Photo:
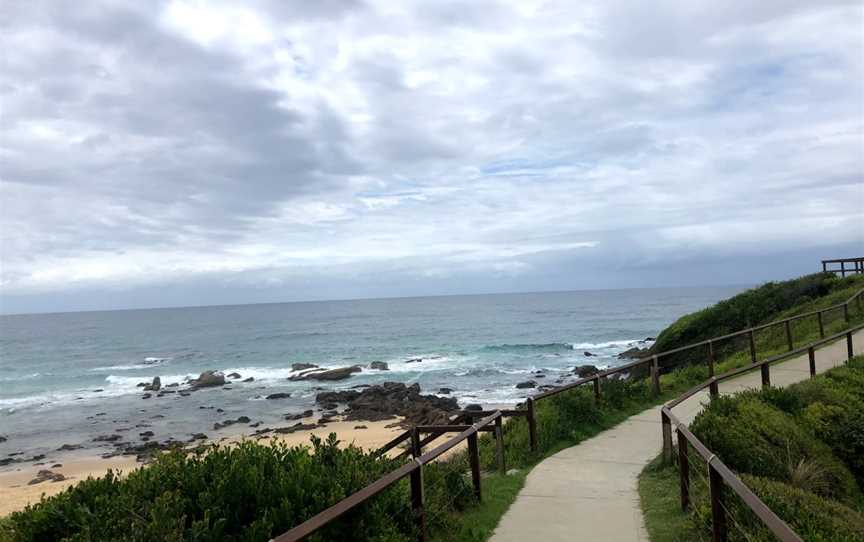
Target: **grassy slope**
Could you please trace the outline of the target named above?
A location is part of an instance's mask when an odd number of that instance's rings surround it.
[[[692,467],[694,457],[691,461],[691,477],[690,494],[692,503],[702,503],[691,508],[690,512],[682,512],[680,505],[680,479],[677,467],[673,464],[663,465],[662,457],[658,456],[641,473],[639,479],[640,502],[651,542],[669,542],[706,541],[710,538],[705,529],[699,530],[700,525],[704,527],[709,524],[710,509],[707,504],[708,490],[703,474],[697,474],[700,469]],[[736,534],[754,540],[763,540],[754,531],[748,535]],[[851,362],[860,367],[864,360],[864,356],[858,356]],[[825,540],[824,533],[815,535],[811,534],[814,540]],[[856,506],[860,509],[864,504],[859,501]],[[797,513],[804,514],[804,510],[796,510]]]
[[[523,478],[534,464],[562,449],[572,446],[620,423],[632,415],[675,397],[708,378],[707,364],[699,363],[673,370],[661,376],[662,396],[653,397],[645,381],[618,384],[621,388],[616,395],[604,397],[604,403],[598,407],[594,406],[590,388],[586,387],[559,395],[554,399],[537,403],[541,451],[537,456],[527,451],[527,424],[521,419],[513,419],[505,427],[508,467],[518,467]],[[454,540],[459,542],[480,541],[487,539],[518,492],[518,488],[500,497],[495,495],[496,486],[489,484],[484,490],[485,501],[464,514],[453,516],[451,521],[459,528],[440,534],[435,540]],[[818,275],[825,286],[825,296],[814,298],[799,295],[795,305],[786,307],[772,315],[765,313],[762,323],[827,307],[845,301],[864,286],[864,277],[856,276],[839,279]],[[786,350],[785,333],[780,329],[767,331],[757,335],[757,349],[760,359]],[[726,357],[718,361],[717,369],[718,374],[750,363],[746,345],[735,345],[742,349],[726,351]],[[819,338],[818,326],[814,317],[795,323],[793,334],[797,346]],[[487,436],[480,440],[484,467],[491,470],[494,464],[493,445]],[[826,319],[826,334],[846,327],[841,313]],[[864,322],[864,315],[852,308],[852,323]],[[549,425],[567,425],[565,432],[550,430]],[[772,292],[786,291],[786,282],[772,287]],[[687,316],[673,324],[681,328]],[[707,360],[707,352],[704,357],[688,360],[696,362]],[[730,299],[751,295],[749,290]],[[694,332],[686,331],[683,336],[699,336]],[[658,472],[658,485],[662,480],[662,472]],[[673,481],[677,496],[677,475]],[[482,524],[476,524],[475,519],[483,517]],[[464,457],[454,460],[464,461]]]

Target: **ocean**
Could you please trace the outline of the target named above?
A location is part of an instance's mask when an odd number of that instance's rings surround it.
[[[272,427],[289,425],[283,415],[314,408],[314,397],[319,391],[392,381],[420,384],[423,393],[436,393],[445,386],[463,404],[515,404],[532,391],[514,387],[541,369],[550,383],[577,365],[590,364],[603,368],[627,362],[616,355],[634,345],[644,346],[674,319],[737,293],[742,287],[670,288],[427,297],[0,316],[0,437],[0,459],[21,452],[22,457],[55,451],[60,444],[81,445],[83,450],[106,451],[91,439],[124,428],[146,427],[160,439],[187,440],[193,433],[206,432],[212,439],[221,435],[212,429],[214,422],[244,416]],[[140,384],[159,376],[163,386],[193,378],[208,369],[254,378],[251,382],[230,381],[229,388],[204,389],[187,396],[176,394],[142,399]],[[292,363],[311,363],[328,369],[360,364],[364,370],[338,382],[290,381]],[[387,362],[389,371],[368,369],[372,361]],[[281,392],[292,394],[288,399],[265,400],[266,395]]]

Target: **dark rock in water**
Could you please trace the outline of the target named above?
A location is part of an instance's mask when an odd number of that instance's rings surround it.
[[[357,425],[353,427],[356,430],[367,429],[369,428],[365,425]]]
[[[307,410],[302,413],[292,414],[288,414],[283,417],[287,420],[294,421],[313,416],[314,412],[311,410]]]
[[[172,384],[168,384],[164,387],[168,388],[177,387],[179,386],[179,383],[173,383]]]
[[[51,468],[59,468],[63,467],[63,465],[59,463],[52,465]]]
[[[227,375],[226,374],[226,378],[235,379],[240,379],[241,377],[241,375],[239,373],[233,372]]]
[[[223,413],[224,411],[223,409],[219,408],[217,408],[216,411],[218,413]]]
[[[594,375],[600,372],[596,366],[592,365],[583,365],[574,367],[574,374],[581,378],[586,378]]]
[[[152,437],[154,436],[154,432],[149,430],[144,432],[139,433],[139,436],[144,437]]]
[[[226,420],[220,423],[218,422],[214,424],[213,429],[217,430],[239,423],[244,423],[248,424],[251,421],[249,417],[245,416],[241,416],[234,420]]]
[[[58,448],[57,451],[70,451],[80,449],[83,447],[82,445],[64,444]]]
[[[205,440],[208,438],[206,434],[202,433],[196,433],[194,434],[193,434],[190,440],[190,441],[201,440]]]
[[[222,386],[225,385],[225,376],[217,371],[205,371],[200,374],[198,378],[190,381],[190,385],[193,389]]]
[[[307,379],[331,381],[340,380],[348,378],[351,374],[359,372],[363,369],[359,365],[354,366],[310,373],[304,377]]]
[[[9,439],[8,438],[4,436],[0,436],[0,443],[5,442]]]
[[[418,363],[423,361],[423,359],[421,358],[413,358],[405,361],[405,363]]]
[[[389,366],[386,362],[378,361],[373,361],[372,363],[371,361],[369,368],[372,369],[385,371],[389,370]]]
[[[319,368],[317,365],[308,363],[292,363],[291,367],[292,371],[302,371],[310,369],[314,369]]]
[[[242,380],[242,382],[246,383],[255,381],[254,380],[254,377],[251,377],[251,376],[247,378]]]
[[[180,393],[179,391],[179,396],[186,397],[190,396],[190,393],[181,391]]]
[[[463,409],[463,410],[470,411],[482,411],[483,409],[482,405],[478,404],[467,404]]]
[[[236,419],[237,424],[238,423],[248,423],[251,421],[249,417],[245,416],[241,416]]]
[[[439,388],[438,393],[441,394],[447,395],[453,392],[453,389],[445,387],[441,387],[443,388]]]
[[[0,460],[0,466],[4,466],[17,462],[17,460],[13,458],[9,457],[1,459]]]
[[[142,382],[137,384],[136,383],[136,387],[145,387],[149,385],[150,384],[146,382]]]
[[[292,394],[288,393],[283,393],[276,393],[268,395],[264,398],[269,400],[276,399],[281,399],[290,398]]]
[[[594,354],[588,351],[584,351],[583,354],[586,357],[593,357],[594,355]]]
[[[435,395],[421,395],[419,383],[409,386],[396,382],[385,382],[384,384],[372,386],[361,391],[347,390],[336,392],[322,392],[316,396],[316,402],[329,407],[331,403],[347,403],[346,420],[376,421],[393,418],[395,416],[403,416],[406,423],[414,425],[447,423],[449,419],[449,412],[459,408],[456,399],[439,397]]]
[[[66,479],[64,475],[60,473],[55,473],[49,470],[41,470],[37,472],[37,477],[29,481],[27,485],[33,485],[41,483],[46,481],[57,482],[62,481]]]
[[[544,378],[547,376],[544,374],[536,374],[535,373],[534,378]]]
[[[515,387],[518,389],[522,389],[535,388],[536,386],[536,382],[532,380],[528,380],[530,381],[520,382],[522,383],[517,383]]]
[[[656,341],[656,338],[654,337],[647,337],[641,342],[651,342]]]
[[[38,454],[29,459],[29,461],[39,461],[45,459],[46,455],[44,454]]]
[[[161,388],[161,380],[159,376],[155,376],[151,384],[146,385],[143,387],[144,391],[159,391]]]
[[[142,399],[148,399],[152,397],[152,394],[148,393],[146,393],[142,395]]]
[[[255,423],[249,424],[249,427],[256,428],[260,426],[261,424],[261,422],[260,421]]]
[[[93,439],[94,442],[114,442],[119,440],[123,437],[120,435],[114,434],[112,435],[102,435],[98,436]]]
[[[105,390],[103,389],[94,389],[93,392],[96,393],[102,392]]]
[[[232,390],[233,388],[229,386],[226,386],[221,389],[225,390]]]
[[[637,347],[633,347],[617,355],[619,359],[640,359],[650,355],[650,349],[646,348],[645,349],[641,349]]]
[[[288,434],[293,433],[297,431],[308,430],[318,427],[316,424],[308,424],[298,423],[293,426],[285,428],[278,428],[272,431],[279,434]]]

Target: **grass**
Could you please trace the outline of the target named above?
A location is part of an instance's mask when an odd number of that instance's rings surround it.
[[[693,528],[688,514],[681,511],[679,492],[679,476],[675,467],[671,465],[663,465],[661,454],[642,471],[639,477],[639,489],[640,501],[647,529],[651,542],[682,542],[694,540],[697,536]]]

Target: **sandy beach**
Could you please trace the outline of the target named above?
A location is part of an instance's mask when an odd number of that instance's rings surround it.
[[[42,496],[54,495],[88,477],[99,477],[112,469],[127,472],[143,466],[132,456],[120,456],[104,459],[96,455],[79,455],[67,454],[43,465],[21,464],[17,468],[0,473],[0,517],[22,509],[29,504],[38,502]],[[312,435],[323,437],[335,432],[343,445],[353,444],[368,450],[379,448],[404,430],[396,425],[401,419],[395,418],[376,422],[352,421],[335,421],[314,429],[287,434],[269,434],[253,436],[238,435],[226,437],[212,441],[225,445],[247,440],[253,440],[263,443],[278,441],[291,445],[308,444]],[[54,482],[50,480],[30,485],[30,481],[36,478],[41,469],[64,475],[65,480]],[[63,466],[51,468],[55,463]],[[358,430],[357,426],[366,426]]]

